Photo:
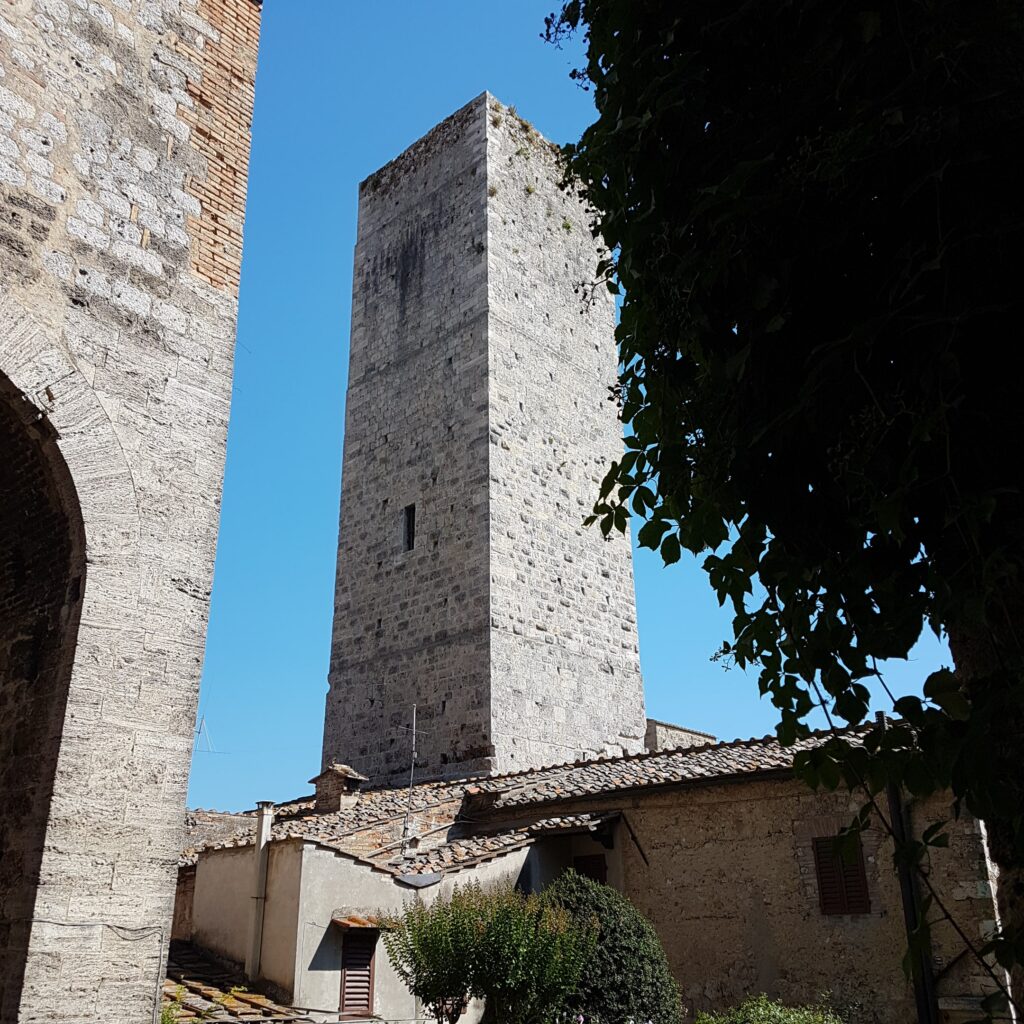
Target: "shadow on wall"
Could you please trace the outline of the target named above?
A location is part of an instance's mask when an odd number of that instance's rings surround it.
[[[85,580],[85,533],[74,484],[57,444],[55,431],[5,375],[0,373],[0,750],[0,1020],[17,1018],[28,941],[72,668]]]

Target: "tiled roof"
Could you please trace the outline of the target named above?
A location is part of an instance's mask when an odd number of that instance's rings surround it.
[[[471,796],[491,794],[490,806],[496,808],[540,805],[668,784],[706,781],[791,769],[794,753],[820,746],[830,734],[816,733],[790,747],[783,747],[775,737],[708,744],[657,752],[582,761],[478,780],[466,789]]]
[[[820,745],[827,735],[819,733],[786,749],[771,737],[588,760],[484,778],[421,783],[410,790],[405,787],[361,791],[355,804],[335,812],[315,814],[311,797],[281,805],[270,834],[273,842],[296,838],[321,844],[380,870],[396,875],[454,871],[502,855],[532,843],[539,834],[555,830],[580,831],[599,827],[609,814],[557,815],[557,803],[664,785],[732,778],[790,769],[794,752]],[[489,812],[520,809],[526,814],[533,808],[550,807],[552,816],[502,827],[486,821]],[[200,847],[207,850],[252,845],[255,829],[249,828],[227,839]],[[195,863],[197,849],[184,850],[181,864]],[[408,841],[403,843],[408,807]]]
[[[451,839],[424,851],[417,848],[402,855],[399,851],[386,862],[386,867],[398,875],[415,874],[442,873],[466,868],[478,863],[498,857],[531,844],[538,836],[562,832],[594,831],[615,815],[603,814],[593,815],[585,814],[550,818],[523,826],[515,827],[492,833]]]
[[[409,808],[412,833],[418,835],[452,827],[461,805],[466,784],[465,780],[457,782],[429,782],[414,786],[411,793],[407,787],[370,790],[360,793],[356,803],[339,811],[315,814],[313,799],[293,801],[284,806],[286,817],[280,818],[277,806],[270,839],[277,841],[294,838],[314,841],[364,860],[392,843],[401,842],[403,821]],[[179,862],[182,866],[194,863],[199,851],[252,845],[255,833],[255,821],[252,826],[222,840],[198,845],[183,852]]]
[[[298,1022],[314,1020],[300,1012],[277,1003],[260,994],[245,990],[246,982],[240,971],[220,963],[187,943],[171,941],[166,976],[163,986],[162,1003],[171,1013],[176,1021],[214,1021],[245,1022],[273,1020]]]

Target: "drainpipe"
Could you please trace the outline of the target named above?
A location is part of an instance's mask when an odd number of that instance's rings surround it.
[[[270,801],[257,802],[257,819],[254,852],[255,856],[251,914],[249,949],[245,964],[245,974],[248,979],[255,980],[259,974],[262,946],[269,849],[268,845],[274,818],[274,804]]]
[[[913,965],[913,983],[918,1024],[940,1024],[935,978],[932,969],[932,948],[929,940],[919,949]],[[896,864],[902,902],[902,906],[908,945],[920,922],[912,867],[905,857],[899,857]],[[899,785],[889,781],[886,791],[891,826],[897,847],[906,843],[908,836],[908,816]],[[886,724],[885,715],[879,712],[875,719],[884,730]]]

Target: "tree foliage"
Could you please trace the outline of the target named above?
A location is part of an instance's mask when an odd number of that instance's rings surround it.
[[[788,1007],[762,995],[748,999],[733,1009],[718,1014],[698,1013],[694,1024],[844,1024],[843,1019],[828,1007]]]
[[[592,920],[574,920],[567,912],[539,894],[525,895],[508,884],[490,891],[485,902],[485,913],[476,955],[473,992],[485,1000],[484,1021],[496,1024],[548,1024],[564,1009],[593,953],[596,931]]]
[[[456,887],[448,899],[440,899],[427,906],[419,897],[409,902],[400,916],[384,916],[382,937],[385,948],[397,974],[437,1021],[455,1024],[468,1005],[480,913],[481,893],[476,886]]]
[[[1024,8],[1015,0],[905,0],[874,6],[838,0],[705,0],[573,0],[548,19],[549,40],[578,29],[586,33],[586,64],[573,75],[594,93],[599,118],[567,152],[569,171],[581,184],[610,252],[596,276],[624,296],[618,333],[622,371],[615,395],[628,428],[627,450],[605,479],[594,516],[605,534],[640,516],[639,542],[676,563],[683,549],[702,554],[711,586],[734,611],[733,635],[722,649],[740,667],[752,666],[779,715],[778,735],[787,744],[807,733],[807,714],[821,705],[838,725],[861,725],[870,716],[868,687],[881,659],[905,657],[925,627],[948,634],[957,667],[923,680],[923,694],[894,701],[898,722],[855,741],[839,736],[797,759],[797,769],[811,784],[861,786],[875,794],[890,780],[919,795],[947,787],[985,822],[1004,879],[1005,961],[1020,957],[1024,908],[1024,763],[1017,746],[1024,727],[1024,653],[1018,624],[1024,607],[1024,506],[1018,448],[1024,425],[1020,332],[1024,303],[1018,268],[1024,261],[1024,132]]]
[[[660,941],[653,927],[633,905],[616,890],[569,871],[556,880],[544,893],[546,899],[563,908],[580,924],[597,921],[598,933],[595,951],[587,961],[569,1005],[587,1020],[595,1020],[605,1024],[625,1024],[629,1021],[651,1022],[655,1024],[677,1024],[681,1019],[680,995]]]
[[[383,942],[398,975],[436,1019],[455,1024],[468,1005],[471,996],[485,999],[485,1021],[495,1024],[548,1024],[565,1005],[594,947],[595,931],[592,922],[577,923],[566,911],[539,896],[523,894],[507,883],[486,889],[474,882],[428,904],[418,897],[407,904],[401,915],[384,918]]]

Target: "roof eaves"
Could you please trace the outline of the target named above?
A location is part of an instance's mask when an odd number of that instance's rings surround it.
[[[503,812],[522,814],[526,808],[550,807],[581,802],[592,803],[675,789],[707,787],[722,784],[729,785],[757,778],[792,778],[792,767],[773,766],[754,768],[722,774],[645,782],[619,787],[611,787],[594,791],[566,792],[497,806],[495,813],[495,819]]]

